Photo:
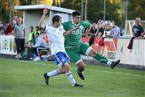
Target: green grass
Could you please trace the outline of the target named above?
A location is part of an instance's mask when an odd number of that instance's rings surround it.
[[[45,85],[44,81],[43,76],[42,76],[44,72],[50,71],[55,69],[58,68],[54,63],[55,62],[39,62],[25,61],[21,61],[9,59],[0,59],[0,97],[145,97],[145,71],[141,71],[124,69],[119,68],[113,69],[113,70],[108,67],[92,65],[87,65],[84,74],[86,76],[86,80],[80,80],[77,74],[76,73],[76,68],[75,64],[71,64],[71,70],[77,82],[82,84],[85,86],[82,88],[76,88],[71,86],[66,76],[64,75],[57,76],[50,78],[50,84],[49,86]]]

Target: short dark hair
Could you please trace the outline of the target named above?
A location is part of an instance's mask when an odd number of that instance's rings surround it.
[[[39,33],[38,32],[34,33],[39,36]]]
[[[33,28],[35,27],[31,26],[30,25],[31,29],[35,29]]]
[[[74,11],[72,14],[73,17],[78,16],[80,16],[81,15],[79,11]]]
[[[53,24],[55,22],[59,22],[60,19],[62,19],[59,15],[55,15],[52,19]]]

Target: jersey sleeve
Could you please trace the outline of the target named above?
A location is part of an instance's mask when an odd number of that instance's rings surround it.
[[[81,26],[82,24],[84,28],[87,28],[91,26],[91,24],[89,22],[85,21],[81,21]]]
[[[63,28],[66,32],[68,29],[68,22],[63,22],[65,23],[62,23]]]

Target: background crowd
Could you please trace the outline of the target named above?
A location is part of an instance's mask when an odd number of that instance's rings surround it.
[[[20,59],[22,54],[24,53],[26,47],[27,49],[28,47],[28,57],[34,60],[35,61],[41,60],[41,56],[40,52],[45,50],[48,51],[49,51],[49,48],[47,34],[44,32],[45,31],[37,26],[35,28],[33,25],[28,28],[30,29],[29,31],[28,39],[27,41],[25,40],[26,36],[25,27],[23,23],[22,22],[22,18],[17,16],[16,16],[10,21],[12,22],[3,24],[1,19],[0,22],[0,35],[13,35],[15,36],[15,40],[17,49],[17,54],[16,58]],[[116,25],[114,20],[110,20],[104,21],[101,19],[99,19],[98,22],[92,24],[90,28],[86,28],[85,30],[90,30],[86,34],[84,30],[84,34],[83,32],[82,37],[90,37],[89,44],[90,45],[92,45],[94,42],[95,37],[106,37],[110,38],[117,37],[123,37],[124,33],[120,28]],[[132,42],[132,41],[135,37],[139,37],[144,38],[145,32],[144,33],[144,29],[141,25],[141,21],[140,17],[137,17],[135,23],[135,24],[132,28],[133,35],[133,39],[131,39],[131,44]]]

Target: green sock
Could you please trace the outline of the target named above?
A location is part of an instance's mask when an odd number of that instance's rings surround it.
[[[78,73],[82,73],[83,70],[80,70],[78,67],[77,71]]]
[[[107,64],[109,60],[104,56],[103,56],[100,54],[98,52],[94,58],[100,62],[106,64]]]

